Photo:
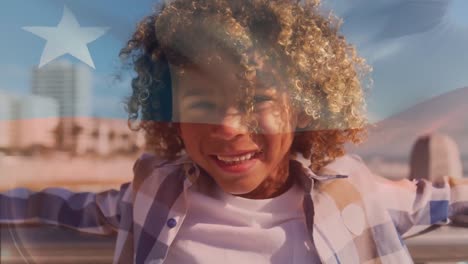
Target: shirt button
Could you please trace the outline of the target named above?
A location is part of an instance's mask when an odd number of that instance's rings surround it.
[[[171,218],[167,220],[167,225],[169,228],[173,228],[177,225],[177,221],[173,218]]]

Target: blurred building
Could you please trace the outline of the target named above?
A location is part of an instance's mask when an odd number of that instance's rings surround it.
[[[53,132],[58,123],[58,103],[52,98],[34,95],[13,95],[2,92],[0,96],[0,148],[8,150],[22,150],[36,146],[52,148],[55,144],[55,140]]]
[[[57,61],[40,68],[33,68],[31,90],[33,94],[54,98],[58,102],[59,108],[59,116],[63,119],[60,127],[62,136],[62,140],[58,142],[58,147],[67,149],[74,148],[76,143],[76,132],[77,127],[74,121],[75,117],[87,117],[91,115],[92,101],[91,93],[92,83],[92,74],[87,66],[80,64],[73,64],[67,61]]]
[[[59,103],[59,113],[60,117],[68,117],[89,116],[91,112],[91,97],[92,75],[88,67],[80,64],[73,64],[67,61],[58,61],[39,68],[33,68],[31,90],[33,94],[54,98]]]
[[[114,154],[131,154],[144,146],[145,142],[143,134],[131,131],[127,125],[127,120],[95,118],[91,117],[92,107],[91,89],[92,85],[92,74],[87,66],[73,64],[67,61],[58,61],[39,68],[33,68],[32,73],[31,94],[19,97],[0,93],[0,150],[27,150],[32,147],[41,147],[54,148],[72,153],[76,155],[93,154],[104,156]]]
[[[14,144],[17,148],[24,149],[29,147],[40,146],[51,148],[55,146],[55,142],[54,129],[58,126],[59,104],[52,98],[34,95],[26,95],[17,99],[15,107],[15,114],[16,118],[15,127]]]
[[[145,144],[144,133],[131,131],[127,126],[127,121],[120,119],[83,118],[76,118],[74,124],[81,128],[79,129],[80,133],[76,135],[75,153],[78,155],[82,155],[88,153],[93,153],[104,156],[117,153],[125,153],[129,154],[134,152],[138,149],[142,149]]]
[[[14,133],[12,124],[12,120],[14,120],[14,96],[11,95],[5,92],[0,92],[0,149],[7,149],[11,147]]]

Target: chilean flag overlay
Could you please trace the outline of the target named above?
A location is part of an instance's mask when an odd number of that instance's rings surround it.
[[[59,152],[69,157],[97,157],[120,156],[130,164],[145,143],[141,133],[134,133],[128,130],[123,101],[130,93],[131,72],[119,71],[121,63],[117,55],[134,30],[138,21],[152,12],[158,0],[141,0],[137,3],[129,0],[103,0],[98,2],[89,0],[3,0],[0,4],[0,31],[3,36],[0,45],[0,151],[4,167],[1,180],[9,183],[6,187],[22,183],[21,176],[30,179],[29,173],[42,171],[42,162],[29,166],[22,166],[14,158],[52,156]],[[376,155],[396,157],[405,163],[412,143],[417,136],[428,132],[443,131],[456,139],[463,156],[468,155],[468,129],[466,119],[468,85],[468,1],[461,0],[322,0],[324,11],[330,10],[343,19],[342,32],[372,67],[373,87],[367,97],[368,111],[371,122],[376,126],[371,128],[368,142],[359,148],[350,147],[350,151],[366,156]],[[83,169],[81,181],[95,182],[97,170]],[[131,178],[130,170],[123,176],[112,178],[102,166],[102,178],[118,182]],[[60,169],[44,172],[45,177],[36,183],[42,185],[48,177],[57,182]],[[3,177],[14,170],[17,177]],[[90,166],[76,165],[85,168]]]
[[[98,191],[119,188],[120,184],[132,180],[132,166],[144,147],[143,134],[129,131],[123,101],[130,93],[131,72],[120,72],[121,62],[117,56],[140,20],[151,13],[158,0],[0,0],[0,192],[21,186],[35,191],[52,186],[62,187],[75,191]],[[373,86],[367,98],[368,112],[372,125],[367,142],[360,146],[349,146],[348,150],[361,155],[374,172],[386,177],[407,177],[409,153],[415,139],[424,134],[436,132],[446,133],[455,140],[461,153],[464,168],[468,168],[468,6],[468,0],[322,0],[324,11],[330,10],[343,19],[342,32],[372,67]],[[76,256],[89,257],[88,263],[111,262],[114,239],[94,241],[88,237],[54,228],[21,229],[16,227],[6,231],[13,238],[4,243],[0,240],[1,255],[13,259],[32,260],[34,256],[60,256],[64,260],[75,260]],[[92,246],[78,251],[76,245],[85,243]],[[27,245],[45,245],[43,249]],[[68,247],[72,250],[57,251]]]

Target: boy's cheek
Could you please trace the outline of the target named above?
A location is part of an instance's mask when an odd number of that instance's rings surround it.
[[[200,123],[190,122],[180,122],[179,124],[180,130],[183,136],[191,138],[195,138],[200,136],[201,135],[206,135],[206,134],[209,130],[209,125]]]
[[[263,134],[278,134],[291,133],[295,131],[295,123],[290,117],[286,116],[284,112],[282,113],[278,111],[273,111],[261,116],[258,120],[262,135]]]
[[[287,98],[285,94],[281,100],[270,107],[266,108],[261,111],[257,113],[257,119],[262,133],[267,134],[278,134],[291,133],[295,132],[297,120],[297,113],[291,108]]]

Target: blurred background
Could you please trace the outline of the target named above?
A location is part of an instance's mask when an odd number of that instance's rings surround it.
[[[129,0],[78,0],[1,0],[0,5],[0,30],[2,37],[0,44],[0,192],[19,186],[37,190],[54,185],[78,191],[99,191],[115,188],[132,179],[132,164],[143,150],[144,142],[143,134],[128,130],[123,101],[130,93],[131,71],[122,67],[117,55],[143,16],[150,14],[157,0],[141,0],[137,3]],[[342,32],[373,68],[372,76],[373,84],[367,99],[369,115],[372,123],[367,141],[359,146],[348,146],[349,152],[360,154],[375,174],[394,179],[409,177],[411,148],[418,137],[430,133],[441,132],[451,137],[457,144],[463,169],[462,175],[467,175],[468,163],[468,54],[468,0],[323,0],[323,12],[334,11],[343,21]],[[52,227],[2,227],[1,260],[13,263],[111,263],[114,238],[99,238]],[[421,262],[442,261],[436,248],[421,247],[417,253]],[[458,231],[459,252],[468,252],[468,243]],[[460,255],[450,261],[468,260]],[[430,237],[431,242],[441,237]],[[452,241],[458,237],[451,236]]]

